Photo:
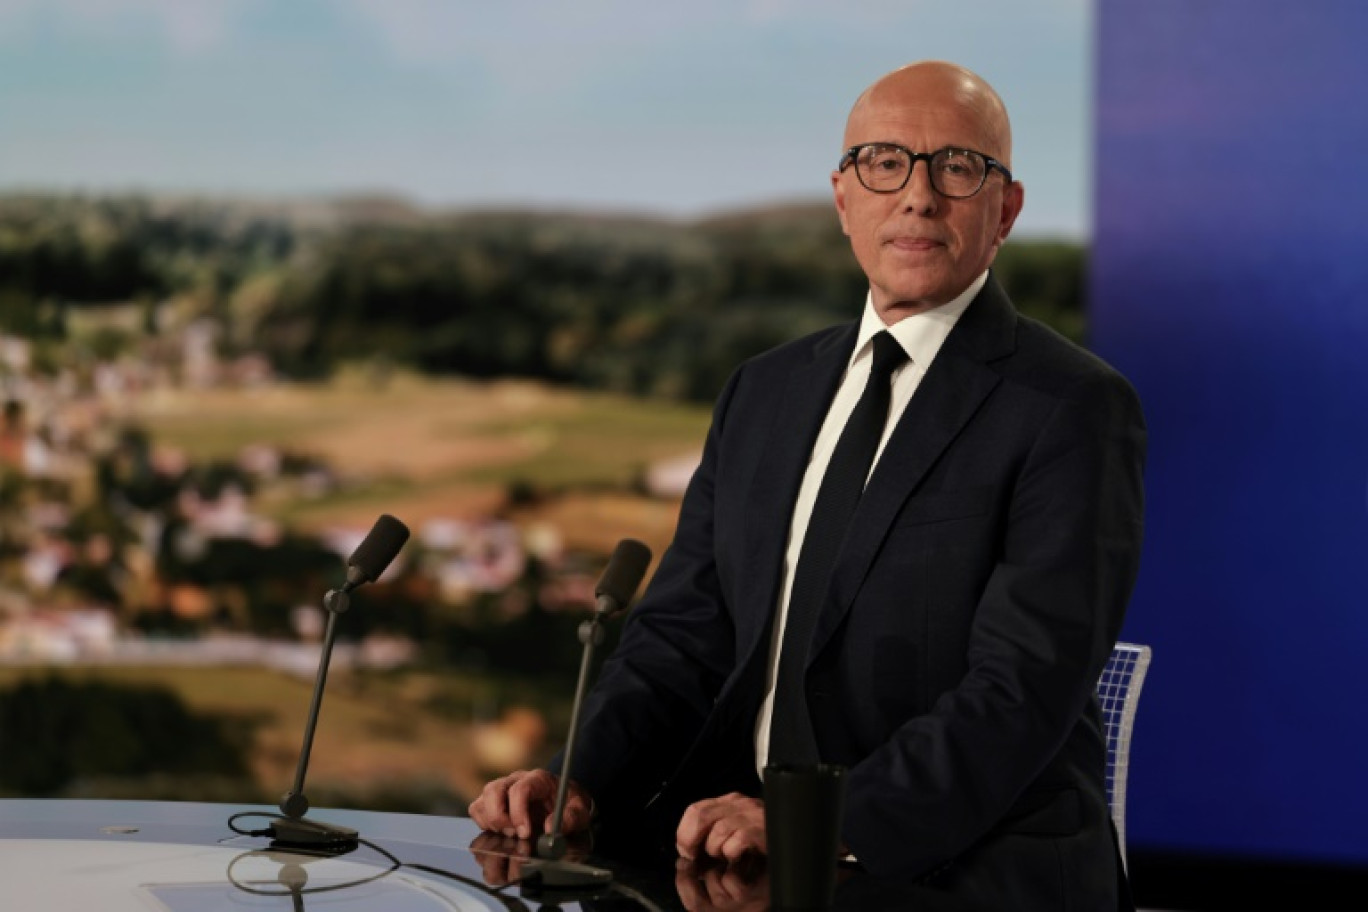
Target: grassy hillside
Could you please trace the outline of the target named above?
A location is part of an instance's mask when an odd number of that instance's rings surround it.
[[[347,483],[339,493],[316,497],[290,488],[263,492],[260,508],[300,528],[342,521],[367,522],[382,511],[415,523],[437,516],[474,517],[505,509],[528,523],[543,517],[555,522],[570,543],[602,546],[605,531],[616,537],[635,535],[663,549],[678,504],[640,495],[641,476],[652,462],[690,456],[701,449],[710,413],[704,406],[573,391],[520,380],[471,381],[392,374],[381,379],[358,369],[327,382],[282,384],[257,391],[187,391],[162,393],[140,404],[132,416],[162,445],[180,449],[195,462],[233,460],[250,444],[267,444],[317,459],[336,470]],[[524,502],[509,503],[510,491],[523,493]]]

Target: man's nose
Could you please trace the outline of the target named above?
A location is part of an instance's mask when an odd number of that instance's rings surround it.
[[[907,183],[901,191],[901,201],[905,211],[914,211],[921,215],[933,215],[940,204],[940,197],[931,184],[930,173],[930,163],[923,160],[913,161]]]

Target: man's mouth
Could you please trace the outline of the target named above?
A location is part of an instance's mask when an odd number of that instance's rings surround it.
[[[900,250],[911,252],[923,252],[938,249],[945,246],[944,242],[933,238],[906,236],[900,236],[892,238],[885,243]]]

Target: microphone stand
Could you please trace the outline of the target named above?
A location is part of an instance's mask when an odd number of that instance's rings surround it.
[[[596,606],[592,618],[581,623],[577,632],[583,651],[570,722],[570,728],[562,761],[550,832],[539,837],[532,859],[523,866],[523,895],[548,901],[599,898],[613,884],[613,874],[606,869],[564,860],[567,845],[562,827],[582,704],[592,662],[593,650],[604,638],[603,622],[628,606],[651,560],[650,549],[640,541],[626,538],[618,543],[601,578],[595,588]]]
[[[583,645],[582,659],[571,713],[569,734],[565,748],[552,819],[552,829],[538,838],[535,849],[535,857],[523,866],[523,894],[532,898],[548,900],[586,898],[586,894],[597,894],[611,886],[614,876],[606,869],[564,860],[567,844],[562,825],[581,706],[586,689],[594,648],[602,643],[604,636],[603,622],[610,612],[601,606],[591,619],[582,622],[577,630],[578,639]]]
[[[342,589],[330,590],[325,596],[323,602],[328,614],[320,660],[293,786],[283,797],[279,806],[285,817],[276,819],[273,824],[275,842],[287,846],[304,845],[341,853],[357,848],[359,833],[353,828],[310,820],[304,817],[310,807],[303,788],[334,642],[337,617],[349,608],[349,590],[357,585],[349,572],[349,579]]]
[[[566,849],[566,840],[562,832],[563,813],[568,791],[569,773],[573,758],[579,715],[586,688],[594,648],[601,644],[604,638],[603,612],[596,612],[593,618],[580,623],[577,632],[578,640],[584,645],[570,721],[571,736],[566,745],[553,816],[552,831],[539,837],[537,845],[538,854],[544,858],[559,859],[564,856]]]

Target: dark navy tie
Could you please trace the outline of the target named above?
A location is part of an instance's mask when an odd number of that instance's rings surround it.
[[[820,760],[810,721],[805,692],[805,673],[814,626],[830,585],[831,572],[868,477],[889,414],[892,374],[908,357],[900,345],[886,330],[874,336],[873,364],[865,390],[846,423],[821,483],[801,548],[793,582],[781,648],[770,734],[769,762],[802,763]]]

